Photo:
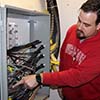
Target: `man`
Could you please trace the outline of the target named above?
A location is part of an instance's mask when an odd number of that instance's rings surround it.
[[[58,72],[49,73],[49,72],[42,73],[39,75],[31,75],[21,78],[23,79],[13,86],[13,88],[21,84],[24,84],[31,89],[38,85],[40,83],[44,84],[42,85],[57,86],[62,88],[62,94],[64,98],[64,100],[100,100],[100,1],[98,0],[88,0],[81,6],[77,24],[76,24],[69,28],[68,33],[67,31],[66,37],[63,43],[60,54],[60,71]]]

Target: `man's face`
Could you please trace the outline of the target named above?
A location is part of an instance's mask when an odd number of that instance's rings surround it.
[[[82,11],[84,10],[81,10],[79,16],[78,15],[77,29],[77,37],[80,39],[85,39],[93,36],[96,35],[96,34],[99,29],[100,25],[96,25],[96,21],[97,17],[96,13],[92,12],[87,12],[89,13]]]

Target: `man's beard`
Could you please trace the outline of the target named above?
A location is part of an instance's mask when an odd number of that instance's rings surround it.
[[[76,31],[77,38],[81,40],[84,39],[86,39],[87,38],[84,33],[84,32],[78,29]]]

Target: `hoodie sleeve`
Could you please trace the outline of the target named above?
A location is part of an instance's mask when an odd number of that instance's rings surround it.
[[[82,85],[94,79],[100,75],[100,57],[95,57],[94,59],[96,58],[97,59],[95,63],[95,59],[93,62],[92,58],[91,58],[86,61],[81,65],[76,67],[77,68],[71,68],[68,70],[63,71],[59,72],[54,72],[50,73],[46,72],[48,73],[43,73],[43,84],[57,86],[69,86],[74,87]]]
[[[47,73],[43,73],[43,84],[55,86],[68,86],[75,87],[86,84],[88,82],[89,82],[94,79],[98,77],[100,77],[100,51],[99,53],[100,49],[96,50],[98,49],[93,49],[95,50],[90,50],[92,51],[88,53],[86,59],[79,65],[75,65],[75,67],[72,66],[70,69],[58,72]],[[64,66],[62,65],[61,65],[62,67]]]

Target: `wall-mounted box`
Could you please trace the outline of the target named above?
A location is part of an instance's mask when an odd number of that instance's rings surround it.
[[[42,71],[49,71],[50,61],[50,54],[49,50],[50,44],[49,45],[50,35],[50,18],[49,14],[46,14],[34,11],[7,6],[4,7],[0,7],[0,100],[28,100],[31,96],[32,92],[28,91],[28,89],[26,93],[23,93],[24,96],[22,96],[22,91],[20,91],[20,88],[16,93],[16,89],[15,91],[11,90],[10,86],[17,82],[24,76],[30,74],[39,73]],[[44,86],[40,88],[36,96],[36,100],[40,100],[39,97],[44,98],[49,96],[49,88]],[[41,67],[40,65],[44,66],[40,69],[36,71],[36,68],[40,66]],[[28,93],[27,98],[28,99],[26,99],[25,95]],[[33,70],[33,69],[35,69],[34,73]],[[31,62],[30,60],[31,57]],[[26,88],[21,88],[24,89]],[[16,73],[17,71],[17,75]],[[20,96],[19,94],[20,92]]]

